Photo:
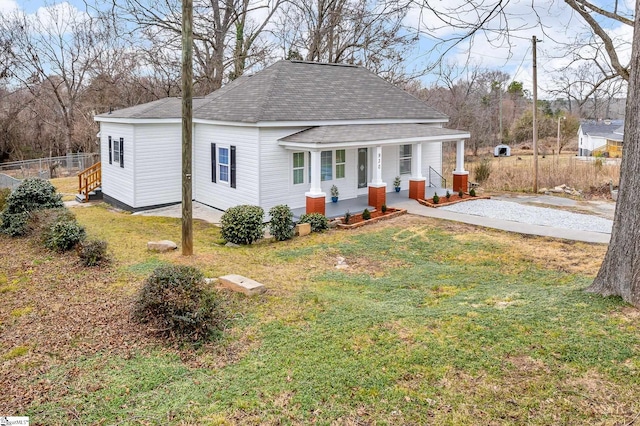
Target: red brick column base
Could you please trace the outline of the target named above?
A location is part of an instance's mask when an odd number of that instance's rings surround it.
[[[374,207],[378,210],[381,210],[382,205],[386,203],[386,185],[381,187],[369,186],[368,189],[368,204]]]
[[[409,181],[409,199],[424,199],[425,195],[425,189],[426,179],[413,180],[411,178]]]
[[[469,172],[454,172],[453,175],[453,188],[452,188],[454,192],[458,192],[461,190],[466,193],[468,189],[468,178]]]
[[[316,197],[306,196],[306,214],[315,213],[319,213],[325,216],[325,196]]]

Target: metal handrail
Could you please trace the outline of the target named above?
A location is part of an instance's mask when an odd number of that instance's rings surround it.
[[[430,166],[429,167],[429,187],[440,188],[446,188],[446,180],[443,176]],[[433,182],[437,180],[438,180],[440,184],[439,186],[438,186]]]

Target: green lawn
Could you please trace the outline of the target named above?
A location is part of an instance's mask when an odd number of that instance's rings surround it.
[[[640,338],[638,311],[613,298],[604,299],[581,291],[589,284],[604,252],[603,247],[518,236],[411,216],[354,231],[334,231],[281,243],[262,242],[254,246],[232,249],[212,244],[219,236],[217,228],[199,222],[196,227],[195,256],[185,259],[178,253],[151,255],[144,250],[145,241],[162,237],[179,241],[179,220],[133,216],[100,207],[74,209],[90,235],[108,239],[116,260],[111,267],[91,275],[78,266],[70,272],[81,275],[90,299],[124,301],[101,324],[122,323],[128,301],[148,272],[164,261],[198,266],[212,276],[236,272],[266,283],[270,292],[255,299],[226,295],[232,316],[224,339],[198,347],[165,347],[133,324],[105,332],[114,343],[97,345],[89,327],[60,347],[58,357],[41,355],[43,343],[25,333],[19,344],[30,352],[2,362],[2,372],[22,368],[14,383],[27,389],[30,382],[46,387],[25,403],[25,411],[11,415],[29,415],[33,424],[479,424],[628,424],[640,410],[637,398]],[[14,299],[0,310],[1,330],[12,335],[45,317],[30,283],[20,281],[18,269],[9,269],[6,286],[18,280],[3,296]],[[31,265],[35,277],[57,262],[69,263],[73,257],[59,258],[34,249],[39,263]],[[6,310],[22,309],[28,301],[34,312],[12,319]],[[350,269],[334,269],[336,256],[345,257]],[[0,397],[0,412],[6,413],[15,401]],[[0,269],[16,261],[1,254]],[[4,341],[1,353],[15,349]],[[3,236],[0,243],[15,244]],[[33,284],[47,292],[46,284]],[[77,341],[87,341],[86,350]]]

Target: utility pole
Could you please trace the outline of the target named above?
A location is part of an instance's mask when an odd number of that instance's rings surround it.
[[[502,144],[503,142],[503,113],[502,90],[502,82],[500,82],[499,89],[499,139],[499,143]]]
[[[193,11],[192,0],[183,0],[182,7],[182,255],[188,256],[193,254],[192,200],[192,115],[193,61],[193,42],[192,21]]]
[[[532,66],[533,84],[533,155],[534,173],[533,192],[538,193],[538,150],[537,141],[538,137],[537,114],[537,46],[536,48],[537,39],[535,35],[532,38],[532,43],[533,62]]]

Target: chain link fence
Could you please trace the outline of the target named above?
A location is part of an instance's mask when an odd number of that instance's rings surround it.
[[[74,176],[81,171],[91,166],[100,160],[100,153],[72,153],[65,156],[55,157],[49,157],[29,160],[0,163],[0,173],[11,177],[15,179],[22,179],[30,177],[39,177],[45,179]]]

